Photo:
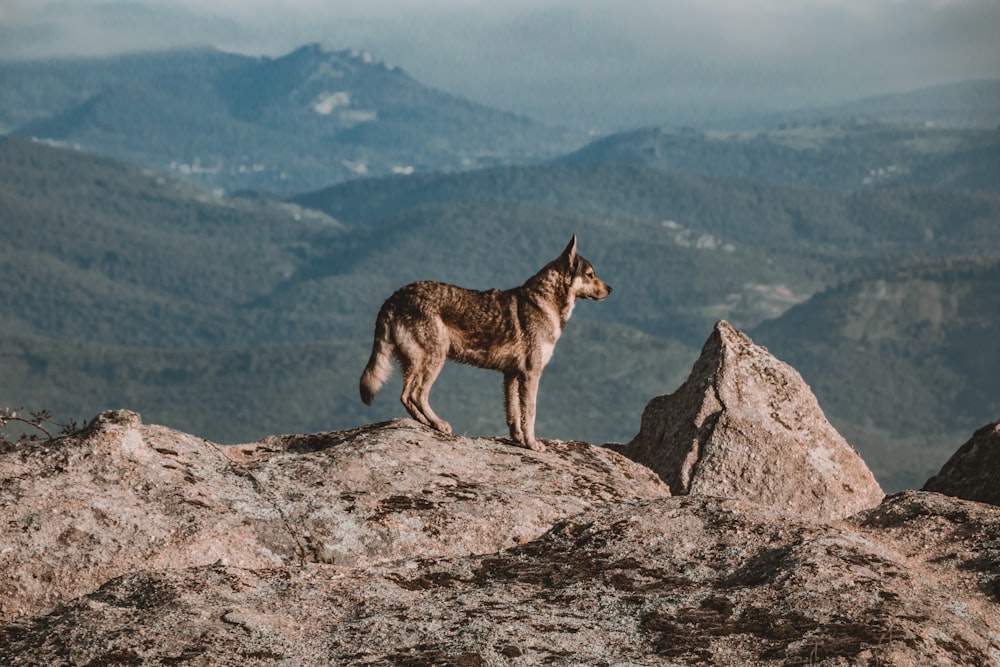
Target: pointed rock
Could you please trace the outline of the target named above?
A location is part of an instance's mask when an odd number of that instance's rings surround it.
[[[650,400],[643,414],[640,431],[630,443],[611,447],[656,471],[675,494],[695,494],[739,498],[817,518],[842,518],[877,505],[885,495],[861,457],[828,422],[811,390],[794,369],[771,355],[725,321],[720,321],[709,338],[687,381],[675,393]]]
[[[945,463],[940,472],[925,483],[923,490],[936,492],[951,496],[1000,506],[1000,421],[985,426],[976,431],[972,438],[966,443]]]

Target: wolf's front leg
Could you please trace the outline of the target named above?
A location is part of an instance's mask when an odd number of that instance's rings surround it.
[[[525,446],[525,441],[522,426],[521,399],[520,389],[521,385],[520,374],[516,372],[504,372],[504,388],[506,417],[511,439],[516,443]]]
[[[535,451],[542,452],[547,448],[535,438],[535,424],[537,393],[540,376],[540,372],[534,373],[530,371],[524,374],[520,382],[521,414],[521,421],[524,437],[523,444]]]

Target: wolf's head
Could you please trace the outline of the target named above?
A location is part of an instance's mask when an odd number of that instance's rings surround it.
[[[570,291],[574,297],[592,300],[602,300],[611,294],[612,288],[597,276],[590,262],[577,254],[577,238],[575,233],[557,263],[563,266],[571,280]]]

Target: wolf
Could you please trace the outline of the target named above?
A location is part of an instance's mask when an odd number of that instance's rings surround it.
[[[564,251],[522,285],[511,289],[479,291],[433,281],[414,282],[399,289],[384,302],[376,318],[372,353],[360,379],[360,399],[368,406],[392,372],[392,357],[399,363],[403,378],[401,402],[413,418],[444,433],[451,433],[451,426],[435,414],[429,403],[429,391],[447,359],[503,373],[506,419],[513,442],[539,452],[546,449],[535,437],[536,400],[540,377],[574,309],[576,299],[604,300],[613,289],[596,275],[590,262],[577,254],[577,238],[574,234]]]

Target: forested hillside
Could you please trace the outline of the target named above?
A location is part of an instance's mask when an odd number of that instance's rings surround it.
[[[543,381],[539,425],[543,437],[578,438],[597,442],[629,440],[647,399],[676,389],[716,320],[724,318],[752,333],[813,383],[822,404],[884,479],[910,485],[964,434],[990,418],[997,406],[985,399],[999,310],[990,302],[1000,239],[1000,204],[995,194],[904,186],[840,193],[714,178],[621,164],[542,165],[353,181],[281,202],[262,197],[225,198],[158,173],[38,143],[9,139],[0,142],[0,208],[6,243],[0,248],[6,279],[0,298],[0,383],[4,405],[51,409],[62,419],[82,419],[103,408],[127,405],[148,416],[223,441],[248,440],[274,431],[319,430],[401,415],[393,383],[370,410],[357,400],[357,377],[370,349],[372,321],[383,299],[406,281],[429,278],[480,288],[516,286],[558,254],[571,234],[616,292],[604,303],[580,303]],[[434,403],[464,433],[504,433],[500,379],[490,372],[450,366],[435,388]],[[871,300],[873,285],[896,285],[901,279],[918,296]]]
[[[996,124],[988,129],[940,128],[935,126],[884,124],[848,120],[807,126],[785,126],[773,129],[735,131],[707,131],[654,128],[616,134],[598,140],[559,160],[568,163],[618,163],[650,166],[668,170],[749,181],[763,181],[777,184],[846,192],[901,185],[1000,192],[1000,130]]]
[[[833,416],[837,427],[852,442],[867,444],[869,463],[893,486],[916,479],[973,423],[1000,414],[1000,260],[968,260],[916,261],[897,269],[832,287],[775,319],[751,329],[752,336],[802,372],[826,410]]]

